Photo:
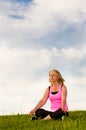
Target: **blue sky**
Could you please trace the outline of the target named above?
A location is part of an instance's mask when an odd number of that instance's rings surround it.
[[[19,3],[23,4],[21,3],[26,4],[30,2],[34,0],[17,0],[13,1],[15,0],[9,0],[12,2]]]
[[[67,101],[68,99],[69,110],[86,110],[86,63],[86,4],[86,0],[60,0],[62,1],[56,0],[18,0],[12,1],[14,0],[0,0],[0,104],[2,104],[0,108],[0,114],[10,114],[23,113],[27,113],[33,108],[37,101],[41,98],[43,93],[45,89],[49,84],[48,77],[48,73],[50,69],[54,68],[60,71],[65,79],[65,83],[67,87],[68,91],[68,96]],[[49,100],[43,108],[49,109]]]

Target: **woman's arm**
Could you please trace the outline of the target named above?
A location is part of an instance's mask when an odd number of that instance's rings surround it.
[[[65,85],[63,86],[62,87],[62,110],[65,111],[65,107],[67,95],[67,89]]]
[[[41,97],[41,101],[40,99],[39,101],[35,107],[30,111],[29,115],[33,115],[36,111],[38,109],[42,107],[46,102],[48,98],[49,94],[49,87],[47,88],[46,89],[42,98]]]

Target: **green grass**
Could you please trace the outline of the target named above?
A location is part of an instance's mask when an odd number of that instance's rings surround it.
[[[69,117],[65,117],[64,120],[46,120],[48,121],[40,120],[30,121],[30,116],[22,114],[23,115],[12,115],[0,116],[0,130],[86,130],[86,126],[85,128],[86,122],[86,111],[73,111],[69,112]]]

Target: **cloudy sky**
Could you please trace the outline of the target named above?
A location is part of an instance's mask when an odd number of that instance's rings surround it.
[[[28,113],[35,105],[42,96],[46,87],[49,86],[48,75],[49,70],[54,68],[60,71],[64,78],[68,91],[68,95],[67,99],[70,111],[73,110],[86,110],[86,0],[27,0],[0,0],[0,105],[0,114],[7,114]],[[50,102],[48,101],[44,108],[49,109]]]

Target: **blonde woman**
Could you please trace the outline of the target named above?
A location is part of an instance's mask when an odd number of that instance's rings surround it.
[[[67,98],[67,89],[65,85],[64,84],[64,80],[61,74],[58,70],[54,69],[52,70],[50,70],[49,75],[50,86],[47,87],[42,98],[41,99],[34,108],[30,111],[29,115],[34,115],[35,113],[35,116],[32,116],[32,120],[39,119],[45,119],[43,120],[52,119],[58,119],[60,118],[61,120],[62,116],[67,115],[68,115],[68,111]],[[49,111],[42,108],[45,103],[46,103],[49,98],[51,104],[50,109]]]

